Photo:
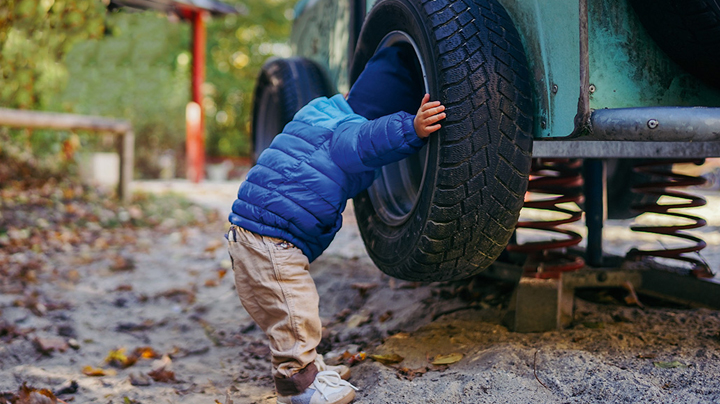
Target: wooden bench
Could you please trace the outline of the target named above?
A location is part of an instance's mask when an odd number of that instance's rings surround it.
[[[118,137],[118,152],[120,156],[120,178],[117,191],[119,198],[125,202],[129,201],[131,196],[130,185],[132,180],[134,163],[134,134],[132,126],[128,121],[94,116],[34,111],[0,108],[0,126],[6,126],[20,128],[69,130],[83,130],[101,133],[109,133]]]

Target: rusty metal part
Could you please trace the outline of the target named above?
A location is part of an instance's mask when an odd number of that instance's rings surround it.
[[[631,226],[632,231],[669,236],[689,241],[692,245],[685,247],[650,250],[642,250],[634,249],[628,254],[628,258],[635,259],[642,257],[657,257],[673,259],[689,263],[693,266],[692,273],[699,277],[713,277],[708,264],[702,260],[685,254],[697,253],[706,247],[705,241],[682,231],[700,228],[706,225],[706,221],[698,216],[678,212],[675,210],[703,206],[707,203],[704,198],[687,193],[670,189],[701,185],[707,181],[703,178],[675,173],[664,168],[669,165],[680,163],[694,163],[699,165],[703,163],[702,159],[698,160],[660,160],[639,164],[634,170],[651,176],[665,178],[665,180],[647,183],[633,187],[633,191],[658,197],[667,196],[679,199],[686,202],[664,203],[657,202],[652,204],[633,206],[633,210],[640,213],[652,213],[687,220],[687,224],[645,226]]]
[[[562,218],[550,220],[524,220],[517,223],[517,229],[532,229],[562,235],[563,238],[544,241],[531,241],[523,244],[509,243],[506,251],[527,254],[525,269],[526,276],[545,279],[550,278],[558,278],[562,272],[571,271],[581,268],[586,264],[581,258],[567,255],[561,250],[578,245],[582,240],[582,236],[576,232],[557,227],[566,224],[582,220],[582,211],[563,208],[557,205],[568,203],[581,203],[583,198],[582,193],[583,178],[580,174],[581,160],[555,159],[534,159],[531,171],[528,192],[532,194],[540,194],[549,196],[525,201],[523,209],[534,209],[550,211],[561,214]]]

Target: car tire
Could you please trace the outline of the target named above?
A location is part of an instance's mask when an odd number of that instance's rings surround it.
[[[532,145],[532,109],[530,76],[525,55],[517,31],[507,13],[496,0],[478,1],[435,1],[383,0],[376,4],[365,19],[351,67],[350,82],[355,82],[368,61],[379,48],[393,42],[410,42],[424,71],[426,91],[445,105],[447,116],[438,132],[431,135],[428,144],[417,155],[382,169],[373,185],[354,199],[355,212],[361,234],[369,255],[382,271],[396,278],[414,281],[438,281],[467,278],[488,267],[504,249],[514,231],[527,187]]]
[[[687,71],[716,88],[720,88],[720,75],[718,75],[718,66],[720,66],[720,0],[631,0],[630,2],[643,25],[656,43],[671,59]]]
[[[261,152],[268,147],[276,135],[280,133],[286,124],[290,122],[297,111],[313,99],[322,96],[329,96],[333,94],[331,87],[322,69],[313,62],[304,58],[297,57],[288,59],[275,58],[268,60],[263,66],[256,83],[253,106],[251,138],[252,161],[256,162]]]

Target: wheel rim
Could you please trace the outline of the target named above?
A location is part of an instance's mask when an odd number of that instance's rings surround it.
[[[262,92],[260,98],[258,116],[255,129],[253,150],[257,159],[263,150],[269,147],[274,137],[282,130],[281,126],[281,115],[279,106],[279,102],[275,94],[271,89],[265,88]]]
[[[373,207],[382,221],[391,226],[401,225],[408,220],[416,207],[425,181],[429,151],[427,143],[420,151],[401,161],[382,167],[379,171],[379,175],[368,189],[368,193]],[[426,94],[429,88],[425,65],[417,45],[407,33],[400,31],[393,31],[386,35],[377,47],[375,53],[384,48],[400,43],[406,43],[411,45],[415,52],[416,59],[422,71],[424,89]]]

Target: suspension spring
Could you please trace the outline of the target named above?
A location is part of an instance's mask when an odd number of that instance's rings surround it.
[[[583,181],[580,171],[582,160],[574,159],[533,159],[528,190],[523,208],[553,212],[560,218],[547,220],[522,220],[517,223],[518,230],[527,229],[539,230],[563,236],[561,238],[542,241],[531,241],[520,244],[512,242],[507,246],[507,251],[527,254],[527,259],[523,268],[524,276],[540,278],[559,278],[562,272],[573,271],[581,268],[586,264],[581,257],[567,254],[565,249],[578,245],[582,240],[582,236],[574,231],[561,228],[559,226],[579,221],[582,217],[582,211],[569,209],[559,206],[566,203],[580,204],[583,200],[582,189]]]
[[[691,257],[685,254],[697,254],[707,246],[704,240],[682,231],[704,227],[707,221],[700,217],[693,215],[671,211],[681,209],[704,206],[707,202],[702,197],[671,189],[702,185],[706,182],[705,178],[676,173],[664,167],[669,165],[683,163],[703,164],[704,160],[700,159],[692,160],[660,160],[643,163],[636,165],[634,171],[663,179],[632,187],[633,191],[658,198],[666,196],[675,198],[678,202],[659,203],[660,201],[650,204],[638,205],[630,207],[637,213],[652,213],[686,220],[688,224],[658,225],[641,225],[631,226],[631,230],[638,232],[670,236],[691,242],[692,246],[651,250],[632,249],[626,256],[630,259],[640,259],[644,257],[655,257],[678,260],[691,264],[690,273],[698,277],[712,277],[713,275],[707,263],[699,258]]]

